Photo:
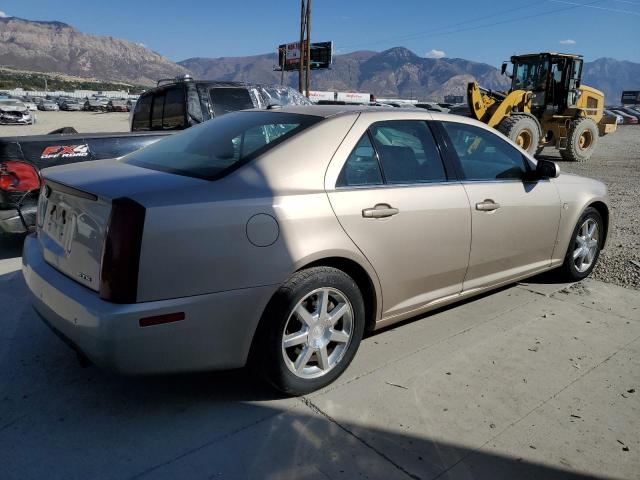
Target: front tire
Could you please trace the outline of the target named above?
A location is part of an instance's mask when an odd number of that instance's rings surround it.
[[[353,279],[340,270],[329,267],[313,267],[296,273],[278,290],[268,305],[262,318],[253,345],[251,362],[266,380],[279,390],[290,395],[303,395],[324,387],[337,379],[346,369],[355,355],[363,334],[365,322],[364,304],[361,292]]]
[[[570,244],[566,253],[564,262],[561,268],[562,275],[566,280],[573,281],[578,281],[584,279],[592,272],[598,260],[603,241],[603,237],[604,231],[602,218],[599,212],[593,207],[588,207],[581,216],[576,225],[573,232]]]

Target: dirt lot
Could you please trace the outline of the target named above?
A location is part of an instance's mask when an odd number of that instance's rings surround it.
[[[36,111],[37,120],[36,124],[28,126],[22,125],[4,125],[0,126],[0,137],[5,136],[44,134],[56,129],[67,126],[72,126],[79,132],[117,132],[129,130],[129,113],[117,112],[72,112],[60,111],[50,112]]]
[[[582,163],[566,162],[549,149],[544,151],[545,157],[558,161],[562,170],[601,180],[608,185],[612,214],[612,227],[607,246],[603,253],[593,274],[593,278],[640,290],[640,126],[619,126],[616,133],[601,138],[596,152],[588,162]],[[639,264],[633,264],[632,260]]]

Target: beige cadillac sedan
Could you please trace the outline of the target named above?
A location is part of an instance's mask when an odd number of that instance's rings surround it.
[[[561,173],[556,163],[531,158],[496,131],[467,118],[417,110],[309,106],[231,113],[172,136],[122,158],[44,169],[44,183],[38,207],[37,232],[26,239],[22,269],[36,310],[47,324],[76,349],[98,365],[124,373],[141,374],[234,368],[252,364],[276,387],[289,394],[304,394],[331,383],[346,369],[356,353],[365,329],[376,329],[553,268],[565,279],[580,280],[591,273],[605,244],[609,223],[606,187],[597,181]]]

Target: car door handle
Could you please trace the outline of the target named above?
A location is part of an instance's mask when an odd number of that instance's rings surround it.
[[[372,208],[362,209],[362,216],[365,218],[384,218],[392,216],[398,214],[399,210],[390,206],[389,204],[377,204]]]
[[[500,208],[500,204],[493,201],[493,200],[489,199],[486,199],[482,202],[476,203],[476,210],[483,211],[492,211],[496,210]]]

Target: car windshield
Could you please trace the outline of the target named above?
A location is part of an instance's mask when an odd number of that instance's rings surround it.
[[[221,177],[250,160],[255,158],[321,120],[321,117],[280,112],[267,111],[230,113],[213,119],[157,142],[126,156],[121,160],[125,163],[160,171],[213,180]]]

